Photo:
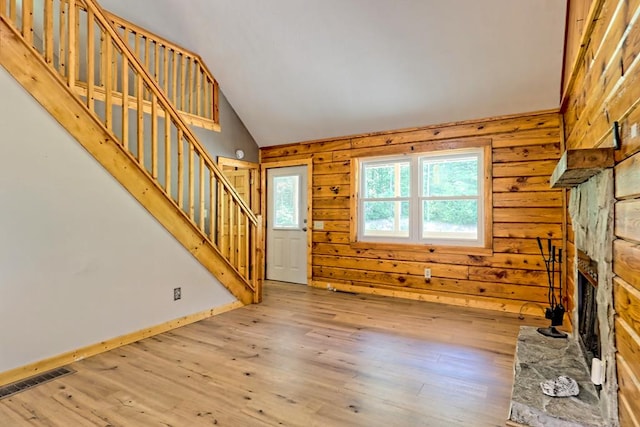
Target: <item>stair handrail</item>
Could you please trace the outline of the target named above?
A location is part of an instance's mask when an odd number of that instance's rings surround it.
[[[193,58],[205,76],[213,82],[213,96],[211,102],[212,116],[210,119],[219,126],[219,112],[218,108],[219,94],[219,85],[213,74],[199,55],[146,29],[123,18],[109,11],[103,10],[106,16],[114,25],[138,34],[146,38],[182,54],[183,56]],[[189,114],[195,114],[181,109],[178,105],[174,104],[177,110],[185,112]]]
[[[234,201],[241,206],[243,212],[251,221],[256,226],[258,221],[255,215],[244,200],[239,196],[228,179],[224,174],[219,167],[210,157],[207,151],[201,144],[162,89],[140,61],[130,50],[130,49],[121,38],[111,22],[106,16],[103,10],[95,0],[75,0],[76,2],[85,3],[86,7],[92,11],[95,19],[99,20],[105,29],[110,35],[113,43],[117,45],[123,55],[126,55],[129,62],[144,79],[146,84],[150,87],[164,109],[170,114],[173,121],[179,125],[187,141],[194,146],[209,168],[216,174],[216,178],[223,183],[224,187],[229,191]]]
[[[178,173],[183,167],[181,153],[184,149],[182,141],[187,143],[189,151],[189,202],[188,213],[183,206],[183,186],[178,187],[178,202],[172,198],[168,179],[165,188],[157,179],[157,158],[153,157],[151,171],[145,169],[140,143],[143,129],[138,126],[138,165],[145,172],[201,234],[224,258],[254,295],[254,301],[258,302],[261,298],[260,289],[262,273],[260,262],[262,254],[262,222],[252,211],[205,149],[155,80],[121,37],[96,0],[59,0],[66,8],[60,10],[60,46],[52,41],[54,0],[43,0],[44,13],[43,34],[41,52],[33,47],[29,48],[41,55],[41,59],[58,73],[57,77],[70,89],[76,90],[79,65],[79,23],[76,12],[83,10],[87,12],[87,21],[98,25],[105,37],[106,57],[104,63],[108,70],[118,64],[118,54],[122,59],[122,65],[133,73],[138,94],[134,96],[138,103],[138,121],[143,113],[143,91],[151,92],[152,114],[153,120],[151,130],[152,152],[157,146],[158,129],[156,118],[165,115],[165,127],[175,126],[178,138]],[[206,230],[202,212],[204,208],[204,165],[210,172],[210,201],[213,196],[213,185],[215,181],[219,206],[227,198],[229,224],[227,231],[237,233],[237,243],[246,242],[245,265],[245,275],[240,271],[241,260],[235,238],[231,238],[228,258],[216,243],[213,227],[213,218],[210,214],[211,239]],[[16,34],[20,34],[31,47],[34,42],[34,0],[0,0],[0,15],[15,27]],[[112,131],[113,121],[111,107],[115,106],[113,98],[117,91],[111,85],[119,83],[112,80],[113,76],[107,70],[107,77],[103,82],[105,94],[105,118],[103,124],[107,132],[112,135],[115,141],[120,141]],[[194,159],[197,155],[200,163],[200,225],[196,224],[194,213]],[[92,57],[88,55],[86,106],[96,118],[98,114],[93,107],[94,71]],[[128,70],[127,77],[122,79],[122,111],[128,111],[129,93],[127,89],[129,77]],[[133,153],[126,148],[125,127],[123,122],[123,139],[120,146],[127,156],[134,158]],[[56,58],[54,54],[55,47],[59,47],[62,53]],[[88,36],[88,51],[94,42],[92,37]],[[251,257],[257,263],[250,268],[248,263]],[[22,8],[19,22],[17,18],[18,5]],[[217,233],[224,233],[224,228],[218,225]],[[243,228],[246,240],[240,241]],[[239,220],[241,216],[247,219],[244,224]],[[63,20],[68,31],[63,33]]]

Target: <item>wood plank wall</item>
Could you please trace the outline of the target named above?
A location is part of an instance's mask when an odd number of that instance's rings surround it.
[[[611,130],[614,120],[621,124],[622,148],[616,153],[615,180],[615,196],[617,200],[615,211],[614,272],[614,303],[616,311],[616,337],[619,391],[619,415],[622,426],[640,426],[640,129],[640,55],[640,0],[594,0],[591,5],[591,12],[585,27],[587,32],[581,39],[585,42],[582,47],[583,58],[573,71],[568,91],[563,96],[563,113],[565,138],[568,148],[611,146]],[[569,249],[573,250],[573,236],[570,225],[568,229]],[[582,8],[582,1],[578,1],[575,7]]]
[[[547,304],[546,275],[535,238],[552,237],[556,246],[562,245],[563,200],[561,191],[549,189],[549,178],[560,156],[560,115],[556,112],[544,112],[396,131],[262,148],[261,163],[313,158],[313,221],[324,221],[324,230],[313,230],[313,285],[325,288],[329,285],[342,290],[365,292],[516,312],[521,311],[542,314],[540,306]],[[353,245],[350,241],[350,162],[352,158],[379,153],[389,146],[402,147],[408,152],[429,141],[446,141],[477,138],[491,139],[493,163],[493,255],[472,255],[468,253],[448,253],[444,247],[432,246],[417,250],[390,250],[374,243]],[[429,281],[423,277],[425,267],[431,267],[433,278]]]
[[[571,0],[571,6],[568,10],[566,24],[565,52],[563,72],[563,88],[566,88],[569,82],[573,68],[581,47],[581,38],[586,28],[586,24],[592,0]]]

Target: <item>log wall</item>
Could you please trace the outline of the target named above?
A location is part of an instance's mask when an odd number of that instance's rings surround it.
[[[342,290],[364,292],[516,312],[542,313],[541,307],[547,302],[546,274],[535,238],[554,238],[554,245],[561,246],[563,233],[563,192],[549,188],[549,177],[561,154],[560,118],[556,111],[465,122],[262,148],[261,163],[313,158],[313,214],[309,223],[324,221],[324,230],[313,230],[312,285],[325,288],[331,286]],[[441,246],[394,249],[376,243],[350,242],[350,162],[353,157],[381,154],[388,148],[409,152],[436,143],[479,138],[492,140],[493,195],[493,239],[490,253],[479,255],[472,252],[452,252]],[[432,280],[424,279],[425,267],[431,268]]]
[[[640,130],[640,61],[639,57],[640,47],[640,0],[594,0],[591,4],[591,12],[582,37],[583,45],[576,68],[572,71],[563,100],[564,134],[568,148],[587,148],[612,146],[612,126],[615,121],[620,122],[621,149],[616,152],[615,181],[615,240],[613,246],[614,293],[618,380],[619,384],[619,418],[622,426],[640,426]],[[574,253],[572,228],[569,224],[567,236],[569,252]],[[579,0],[575,7],[579,9],[585,6]]]

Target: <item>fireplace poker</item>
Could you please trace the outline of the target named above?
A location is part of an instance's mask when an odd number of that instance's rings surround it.
[[[551,326],[547,328],[538,328],[538,332],[546,336],[556,338],[567,338],[568,335],[556,329],[556,326],[562,326],[565,310],[562,304],[562,277],[559,278],[559,285],[560,301],[556,302],[555,289],[555,271],[556,255],[561,274],[561,262],[562,250],[553,246],[550,238],[547,243],[548,254],[546,257],[539,236],[537,240],[541,255],[544,261],[548,279],[548,300],[550,307],[546,309],[544,317],[551,320]]]
[[[558,248],[558,254],[559,274],[560,272],[559,279],[559,300],[561,305],[562,305],[563,297],[563,286],[562,280],[563,276],[562,271],[562,248]]]
[[[552,311],[554,307],[553,295],[553,291],[550,272],[549,265],[549,259],[545,256],[541,240],[538,236],[537,241],[540,251],[542,257],[544,262],[548,280],[548,302]],[[550,254],[551,248],[551,239],[548,239],[548,250]],[[549,310],[547,310],[545,317],[549,318]]]

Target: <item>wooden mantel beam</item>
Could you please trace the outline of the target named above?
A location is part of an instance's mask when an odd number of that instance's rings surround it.
[[[613,167],[615,163],[614,152],[615,148],[596,148],[594,149],[571,149],[566,151],[559,161],[551,177],[550,183],[552,188],[567,188],[576,186],[584,182],[604,169]]]

